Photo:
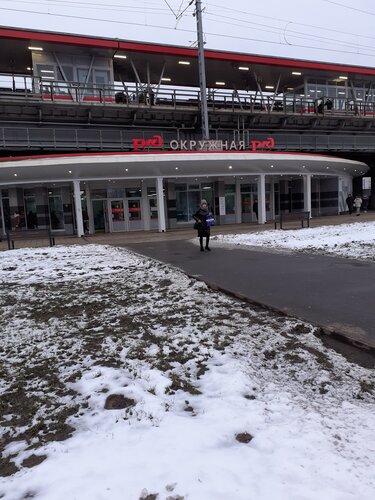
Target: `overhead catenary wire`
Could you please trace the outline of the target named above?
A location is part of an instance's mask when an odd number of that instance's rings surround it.
[[[298,31],[290,29],[286,30],[285,28],[281,27],[271,27],[271,29],[263,29],[269,26],[259,23],[255,23],[248,21],[242,21],[241,19],[231,18],[225,16],[225,19],[231,19],[235,21],[239,21],[242,23],[250,24],[255,26],[255,30],[273,33],[276,34],[288,34],[295,38],[311,40],[315,40],[318,42],[334,42],[338,45],[343,46],[353,47],[353,43],[340,40],[333,38],[321,36],[305,33]],[[375,48],[374,46],[367,45],[361,44],[355,44],[358,48],[374,50]],[[244,24],[233,23],[229,21],[220,21],[220,23],[236,26],[245,27]],[[209,20],[210,17],[223,17],[216,14],[207,13],[206,16]]]
[[[359,8],[343,4],[339,2],[331,0],[321,0],[327,3],[342,7],[348,9],[362,13],[368,15],[375,16],[375,12],[368,11],[363,9],[359,9]]]
[[[49,0],[17,0],[13,1],[7,0],[2,0],[11,4],[18,3],[23,4],[40,5],[52,7],[57,8],[68,7],[71,9],[82,9],[90,6],[90,10],[99,10],[103,13],[103,6],[101,3],[91,2],[85,3],[77,2],[70,0],[59,0],[60,3],[51,5]],[[134,4],[130,5],[126,5],[106,4],[105,10],[112,12],[138,12],[143,14],[145,10],[144,6],[138,6]],[[148,13],[165,13],[169,11],[169,9],[155,6],[148,9]],[[50,15],[54,14],[49,13]]]
[[[366,38],[371,40],[375,40],[375,36],[365,35],[359,33],[355,33],[348,31],[344,31],[336,29],[331,26],[327,27],[320,25],[319,26],[314,24],[303,23],[289,19],[276,17],[267,15],[255,14],[257,13],[240,10],[218,5],[218,4],[207,2],[208,7],[215,7],[217,11],[217,9],[234,13],[238,14],[242,14],[251,17],[259,18],[276,21],[286,24],[286,23],[290,23],[296,26],[300,26],[312,28],[323,31],[327,31],[330,33],[335,33],[354,36],[360,38]],[[244,22],[249,22],[242,18],[241,21]],[[322,0],[325,1],[330,1],[328,0]]]
[[[184,13],[195,0],[190,1],[185,9],[181,13],[180,10],[185,0],[181,0],[176,14],[172,6],[172,2],[164,0],[168,7],[168,9],[160,7],[160,0],[142,0],[142,6],[138,6],[131,2],[130,6],[123,3],[119,4],[110,3],[105,5],[105,10],[114,11],[140,12],[145,13],[145,6],[147,6],[147,12],[151,13],[168,12],[169,9],[176,18],[181,18]],[[287,23],[337,33],[375,40],[375,38],[367,35],[363,35],[359,33],[344,32],[331,27],[327,28],[306,23],[302,23],[283,18],[266,15],[262,15],[251,12],[230,8],[211,2],[207,0],[205,5],[213,7],[217,10],[240,13],[248,16],[255,17]],[[13,4],[17,3],[46,5],[58,7],[68,5],[75,9],[97,6],[103,12],[103,4],[98,2],[81,0],[82,1],[72,0],[46,0],[42,1],[26,0],[2,0]],[[349,6],[330,0],[321,0],[323,1],[357,11],[366,14],[375,15],[374,13]],[[251,22],[243,19],[240,22]],[[309,36],[317,36],[312,34]]]
[[[150,28],[179,31],[185,33],[195,33],[195,30],[191,30],[186,28],[182,28],[172,27],[160,24],[152,24],[145,22],[124,21],[116,19],[106,19],[87,16],[82,16],[71,14],[49,13],[28,9],[19,9],[8,7],[0,7],[0,10],[5,11],[28,13],[74,19],[82,19],[92,21],[127,25],[134,26],[146,26]],[[368,56],[375,55],[375,47],[367,46],[359,46],[363,52],[359,50],[344,50],[344,48],[320,47],[298,43],[291,44],[296,47],[312,49],[330,52],[335,52]],[[248,41],[265,43],[275,45],[286,45],[287,41],[276,41],[265,39],[235,35],[229,35],[221,32],[219,33],[205,30],[205,35],[207,36]],[[321,37],[311,34],[302,38],[310,41],[321,41]],[[264,26],[270,30],[263,29],[264,32],[271,32],[276,29],[273,33],[276,34],[282,29],[274,26]],[[349,48],[353,45],[348,42],[333,40],[337,43],[345,47],[347,42]],[[69,2],[69,0],[54,0],[54,2],[60,1],[58,3]],[[184,11],[195,1],[191,0],[189,4]],[[89,3],[94,5],[94,2]],[[296,39],[298,37],[293,35]]]

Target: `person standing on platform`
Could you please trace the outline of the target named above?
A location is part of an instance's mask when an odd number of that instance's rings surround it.
[[[353,211],[353,207],[354,201],[352,194],[349,194],[347,198],[346,197],[346,201],[348,208],[350,216],[351,215]]]
[[[21,219],[20,214],[17,210],[15,213],[14,211],[13,218],[14,222],[14,226],[16,230],[21,228]]]
[[[354,200],[354,205],[356,209],[356,215],[358,216],[360,215],[360,211],[362,203],[362,198],[358,195],[357,195]]]
[[[207,251],[211,251],[209,246],[210,234],[210,229],[214,222],[214,219],[212,215],[209,211],[207,201],[203,199],[200,204],[198,211],[192,216],[196,222],[193,227],[197,230],[200,243],[200,249],[202,252],[206,249]],[[205,248],[203,245],[203,240],[205,237]]]

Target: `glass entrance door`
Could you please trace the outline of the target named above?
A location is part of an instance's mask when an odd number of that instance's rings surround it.
[[[92,200],[93,213],[94,227],[95,232],[104,232],[108,230],[107,227],[108,226],[107,222],[107,218],[106,201],[101,199],[97,200]]]
[[[134,230],[142,230],[142,220],[141,203],[140,199],[127,199],[128,217],[128,226],[127,230],[131,231]]]
[[[109,215],[110,231],[113,232],[126,231],[126,224],[124,208],[124,200],[108,200],[109,204]]]
[[[253,222],[257,222],[258,203],[257,200],[257,193],[251,192],[247,193],[241,193],[242,218],[242,222],[245,223]]]

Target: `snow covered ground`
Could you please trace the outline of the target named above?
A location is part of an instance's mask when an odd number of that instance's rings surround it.
[[[9,251],[0,254],[0,452],[0,498],[10,500],[33,498],[40,500],[176,500],[180,499],[203,500],[373,500],[375,493],[373,466],[375,459],[375,377],[373,371],[350,363],[340,355],[324,347],[309,324],[272,314],[208,289],[204,283],[194,281],[175,269],[117,248],[95,245]],[[322,229],[299,231],[272,231],[256,235],[216,238],[232,243],[293,248],[298,234],[312,234],[309,247],[340,250],[354,240],[357,257],[368,244],[367,233],[374,237],[375,225],[367,224],[326,228],[327,240]]]
[[[228,235],[218,235],[212,237],[216,245],[224,245],[259,246],[277,249],[299,251],[303,251],[313,253],[329,254],[339,256],[364,260],[375,260],[375,222],[357,222],[357,223],[327,226],[316,228],[310,228],[291,230],[272,230],[259,233]]]

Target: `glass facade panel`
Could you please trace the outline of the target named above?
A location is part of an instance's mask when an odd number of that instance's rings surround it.
[[[104,85],[109,83],[109,71],[95,69],[94,72],[95,83],[99,85]]]
[[[107,190],[105,189],[91,189],[91,193],[90,191],[91,197],[93,199],[106,199],[107,197]]]
[[[132,221],[136,220],[140,220],[142,219],[141,214],[141,209],[140,200],[128,200],[128,206],[129,220]]]
[[[77,69],[77,73],[78,81],[81,83],[86,83],[86,81],[87,79],[87,83],[92,83],[92,73],[91,71],[88,80],[87,78],[89,70],[88,68],[79,68]]]
[[[198,210],[200,203],[201,200],[200,191],[189,191],[188,194],[188,215],[187,219],[188,221],[192,221],[193,220],[192,215]]]
[[[108,198],[124,198],[125,196],[125,191],[124,189],[114,188],[108,188],[107,190],[107,194]]]
[[[225,190],[225,207],[226,213],[227,215],[234,214],[235,214],[235,199],[236,185],[234,184],[226,184],[224,188]]]
[[[49,210],[51,229],[56,230],[60,230],[64,229],[64,222],[63,205],[61,196],[49,196]]]
[[[158,212],[157,201],[156,188],[148,187],[147,190],[147,194],[149,202],[150,218],[154,220],[159,218],[158,217]]]
[[[251,186],[253,185],[249,184],[241,184],[240,191],[241,189],[241,193],[244,193],[251,192]]]
[[[242,213],[251,213],[252,209],[251,193],[243,193],[241,196]]]
[[[105,201],[96,199],[97,200],[92,200],[94,225],[95,231],[105,231],[105,207],[104,202]]]
[[[177,222],[187,222],[188,220],[187,216],[188,210],[187,192],[185,191],[180,191],[176,192],[176,218]]]
[[[65,76],[68,82],[70,82],[74,81],[74,79],[73,66],[65,65],[63,65],[62,68]],[[62,77],[61,79],[63,79]]]
[[[198,210],[201,199],[206,199],[210,209],[213,210],[213,185],[209,183],[206,183],[201,185],[197,184],[192,185],[182,184],[176,184],[175,188],[176,194],[176,218],[177,222],[189,222],[193,220],[192,215]]]
[[[231,214],[235,214],[235,194],[226,194],[225,197],[225,207],[226,213],[227,215]]]
[[[142,194],[141,189],[142,188],[135,187],[133,188],[128,188],[125,190],[127,199],[128,198],[141,197]]]
[[[35,196],[25,196],[24,199],[25,204],[26,216],[27,229],[34,229],[38,227],[37,214],[36,203]]]

